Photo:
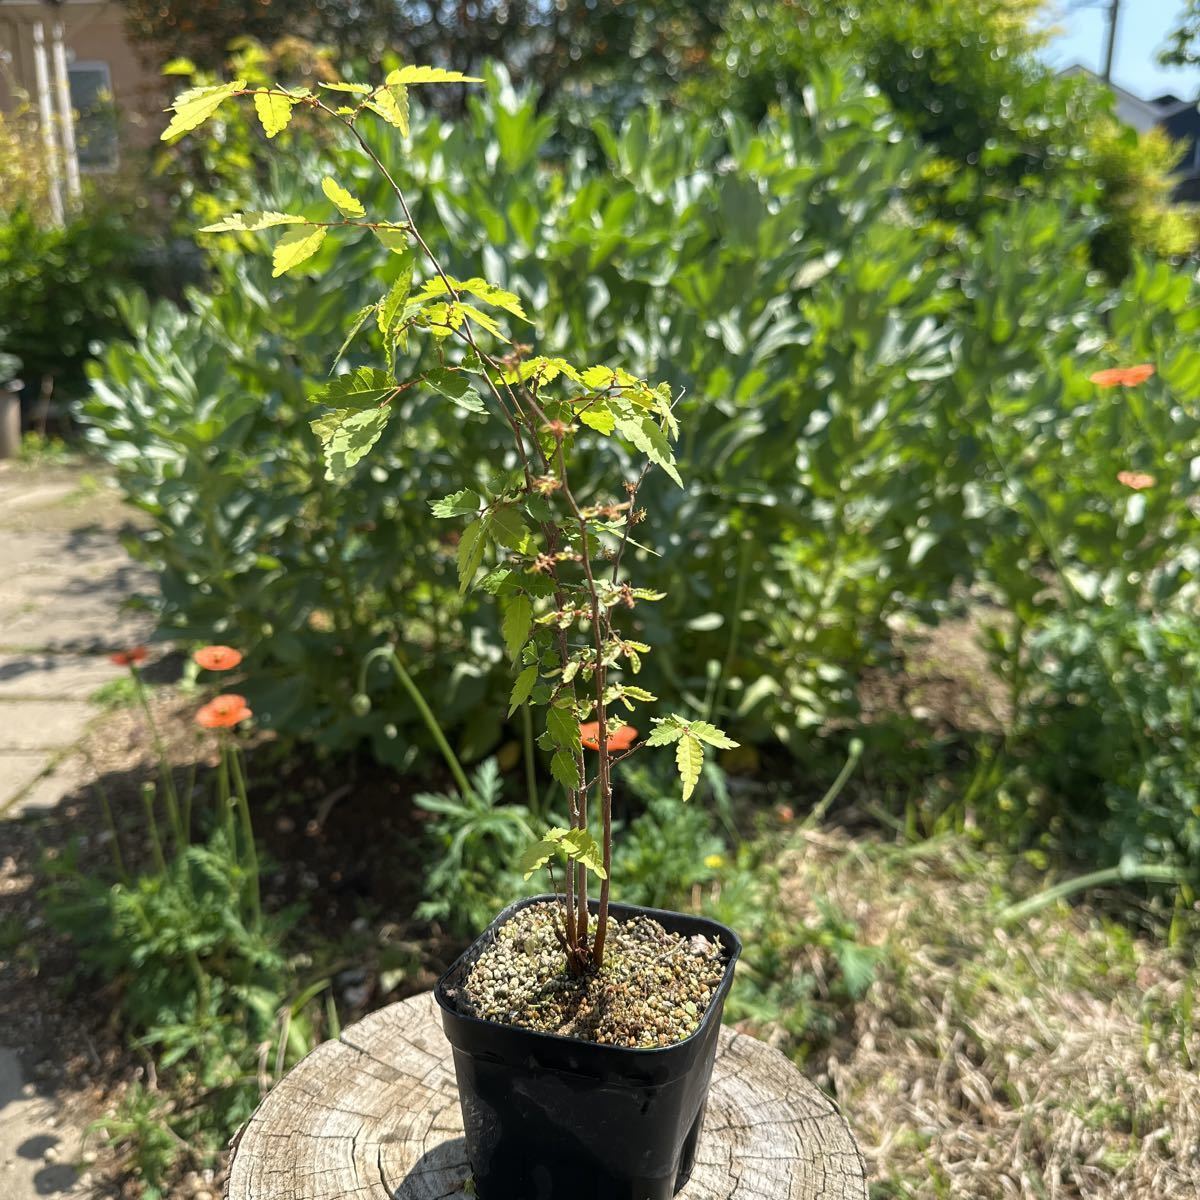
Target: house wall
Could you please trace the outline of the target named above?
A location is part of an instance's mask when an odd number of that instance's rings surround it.
[[[0,111],[9,111],[21,101],[17,90],[24,90],[36,109],[36,89],[33,30],[39,20],[44,23],[48,46],[51,24],[56,17],[62,21],[68,64],[101,63],[108,64],[122,145],[143,146],[153,142],[161,128],[167,91],[158,72],[141,61],[126,36],[122,6],[109,0],[70,0],[58,7],[25,1],[0,0],[0,51],[5,61],[0,63]]]

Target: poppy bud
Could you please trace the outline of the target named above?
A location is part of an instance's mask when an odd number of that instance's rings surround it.
[[[364,693],[359,692],[354,695],[351,700],[351,708],[354,714],[359,717],[365,717],[371,712],[372,704],[369,696]]]

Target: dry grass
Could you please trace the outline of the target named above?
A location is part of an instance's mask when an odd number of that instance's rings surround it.
[[[819,833],[802,838],[783,860],[787,905],[804,921],[818,920],[813,896],[824,897],[858,923],[864,940],[886,951],[875,982],[854,1013],[853,1028],[830,1049],[819,1080],[835,1092],[872,1168],[878,1196],[983,1200],[1030,1197],[1063,1200],[1196,1200],[1200,1193],[1200,1033],[1192,1015],[1199,923],[1192,918],[1186,953],[1106,921],[1090,910],[1059,905],[1006,932],[996,917],[1011,896],[1004,866],[947,837],[903,850]]]

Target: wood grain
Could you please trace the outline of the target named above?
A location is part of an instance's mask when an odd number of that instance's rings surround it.
[[[375,1012],[305,1058],[270,1093],[235,1141],[226,1196],[233,1200],[468,1200],[463,1187],[469,1176],[451,1053],[431,992]],[[863,1159],[836,1107],[780,1053],[749,1037],[724,1028],[721,1036],[696,1166],[680,1200],[854,1200],[867,1200]]]

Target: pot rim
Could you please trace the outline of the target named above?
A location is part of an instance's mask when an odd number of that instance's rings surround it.
[[[434,998],[444,1013],[469,1026],[505,1030],[540,1043],[590,1047],[600,1052],[608,1051],[647,1057],[666,1055],[686,1047],[706,1032],[715,1013],[723,1010],[723,1003],[732,985],[735,969],[743,948],[741,940],[732,929],[709,917],[618,902],[610,902],[609,911],[618,915],[639,915],[658,920],[663,917],[679,918],[704,924],[723,935],[719,939],[728,954],[721,982],[709,1002],[697,1028],[685,1038],[666,1046],[650,1047],[623,1046],[596,1042],[563,1034],[549,1033],[467,1014],[457,1008],[447,993],[449,981],[482,946],[494,939],[499,928],[524,908],[536,903],[560,901],[562,897],[556,893],[541,893],[534,896],[521,898],[507,905],[453,962],[439,978],[434,988]],[[589,900],[589,909],[595,911],[599,902],[594,898]]]

